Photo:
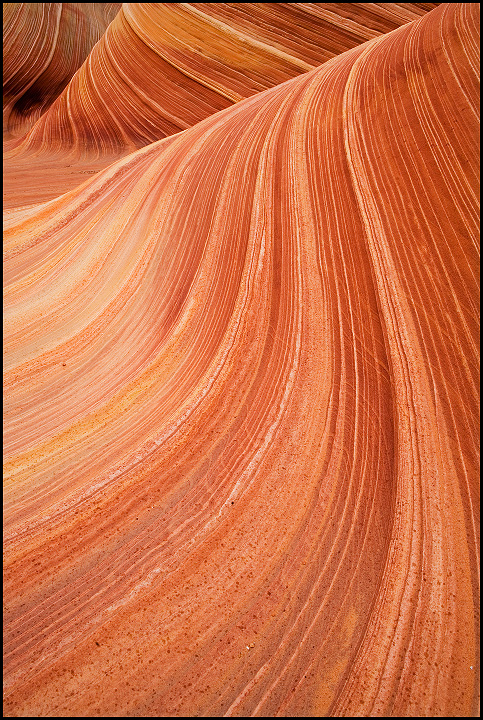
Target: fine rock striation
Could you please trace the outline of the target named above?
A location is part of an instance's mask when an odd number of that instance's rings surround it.
[[[44,113],[26,138],[20,132],[4,144],[4,206],[10,208],[49,200],[79,185],[86,177],[106,167],[135,149],[180,131],[239,100],[311,69],[333,56],[419,17],[439,3],[399,4],[302,4],[236,3],[180,4],[127,3],[50,112]],[[40,18],[40,4],[21,5],[23,22],[6,22],[6,66],[17,69],[15,78],[20,87],[22,105],[36,102],[36,88],[41,85],[43,94],[47,92],[47,82],[37,81],[30,91],[17,67],[20,61],[23,73],[45,62],[42,43],[36,42],[31,51],[38,54],[35,63],[23,61],[34,30],[39,31],[32,20]],[[48,76],[54,92],[60,83],[53,70],[63,66],[51,61]],[[62,21],[69,13],[53,3],[47,9]],[[12,106],[7,92],[6,117]],[[78,22],[74,30],[83,37]]]
[[[185,129],[240,100],[292,78],[355,46],[418,18],[438,3],[395,4],[379,3],[125,3],[80,70],[48,112],[44,113],[20,145],[22,151],[31,149],[50,152],[71,149],[75,155],[108,155],[138,148]]]
[[[311,69],[337,54],[423,15],[438,3],[402,4],[280,4],[254,3],[219,4],[135,3],[125,5],[87,60],[49,112],[45,112],[26,137],[19,131],[4,144],[4,206],[10,208],[49,200],[79,185],[86,177],[106,167],[135,149],[180,131],[239,100]],[[43,43],[36,42],[31,51],[38,54],[35,63],[24,58],[34,30],[40,32],[32,20],[41,18],[41,4],[30,4],[17,11],[24,23],[7,21],[5,50],[8,68],[17,68],[14,78],[20,89],[22,106],[36,102],[38,85],[45,94],[50,80],[53,96],[59,83],[54,70],[66,66],[51,61],[48,71],[31,87],[22,85],[22,73],[45,63]],[[62,20],[73,15],[54,4],[47,4],[48,11]],[[72,28],[82,37],[82,28],[66,24],[61,38],[71,40]],[[4,115],[9,118],[12,105],[7,91]]]
[[[43,204],[7,210],[4,241],[4,507],[4,712],[6,716],[471,716],[478,712],[479,588],[478,527],[478,69],[479,9],[477,4],[451,3],[333,58],[321,66],[235,104],[185,130],[132,153],[64,195]]]
[[[108,25],[120,9],[122,3],[3,3],[3,126],[10,136],[22,134],[31,126],[59,95],[85,60],[95,43],[100,39]]]

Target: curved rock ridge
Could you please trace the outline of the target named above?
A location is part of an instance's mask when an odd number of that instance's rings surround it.
[[[4,715],[9,716],[219,716],[470,716],[478,713],[479,631],[478,486],[478,133],[479,7],[475,4],[450,4],[328,61],[324,65],[234,105],[181,132],[129,155],[67,194],[39,206],[8,211],[4,244],[5,326]]]
[[[82,64],[95,44],[101,37],[108,25],[120,9],[122,3],[3,3],[3,118],[4,130],[13,135],[24,133],[56,99]]]
[[[78,153],[110,154],[126,148],[132,150],[190,127],[208,116],[241,100],[309,70],[342,52],[415,19],[434,7],[437,3],[391,4],[327,3],[124,3],[121,10],[73,80],[47,113],[42,116],[20,146],[22,150],[33,148],[47,151],[72,149]]]

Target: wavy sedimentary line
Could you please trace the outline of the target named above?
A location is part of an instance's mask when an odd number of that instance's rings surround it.
[[[126,4],[50,113],[45,113],[28,137],[10,140],[4,148],[4,207],[17,207],[45,201],[64,193],[83,182],[86,176],[102,169],[134,149],[192,126],[199,121],[239,100],[304,72],[347,49],[409,21],[430,10],[435,4],[353,6],[309,4],[137,4]],[[52,62],[44,82],[56,89],[58,83]],[[19,80],[25,103],[31,94]],[[14,49],[7,43],[7,53],[18,59]],[[7,37],[13,37],[11,26],[7,22]],[[65,5],[60,17],[61,23],[68,12]],[[65,38],[67,30],[60,28],[60,37]],[[17,28],[20,41],[25,35]],[[81,26],[75,32],[83,36]],[[50,13],[56,4],[49,4]],[[34,51],[41,54],[35,43]]]
[[[396,395],[398,427],[398,494],[396,512],[399,520],[389,553],[383,590],[346,695],[338,710],[342,716],[362,709],[364,714],[379,714],[390,708],[394,714],[412,714],[420,708],[421,696],[414,683],[414,667],[425,684],[426,692],[439,700],[433,712],[444,715],[449,693],[458,693],[463,703],[466,674],[471,676],[473,645],[459,649],[462,657],[457,669],[447,655],[447,644],[458,646],[454,639],[462,626],[472,627],[475,601],[471,577],[475,580],[479,553],[474,521],[478,446],[462,448],[478,419],[468,415],[466,403],[459,401],[449,389],[451,370],[445,366],[440,347],[449,343],[465,358],[475,357],[475,336],[470,330],[478,311],[466,288],[474,286],[476,266],[471,267],[468,240],[477,236],[475,188],[461,167],[465,154],[459,155],[456,149],[466,138],[455,131],[450,113],[458,106],[458,92],[448,97],[437,92],[446,80],[438,65],[422,76],[418,59],[407,47],[430,45],[431,37],[423,24],[416,25],[404,44],[386,50],[392,62],[399,51],[408,71],[409,108],[382,96],[373,113],[373,127],[361,126],[357,111],[364,98],[374,97],[374,61],[384,67],[390,63],[383,54],[362,56],[354,63],[346,97],[347,128],[346,144],[366,232],[388,336],[395,384],[402,390]],[[416,155],[398,168],[407,176],[396,185],[398,198],[391,190],[392,173],[375,164],[367,149],[370,142],[387,157],[397,136],[393,129],[405,124],[410,129],[409,112],[416,121],[424,165]],[[395,208],[404,208],[403,196],[410,182],[421,194],[421,205],[426,205],[428,221],[417,256],[426,250],[426,262],[438,263],[441,275],[432,277],[428,298],[420,291],[426,273],[403,242],[398,248],[397,237],[414,237],[421,232],[420,213],[413,220],[406,211],[395,217]],[[453,11],[446,7],[441,13],[435,35],[466,57],[464,46],[458,41],[456,28],[474,22],[473,11],[460,5],[456,24]],[[477,409],[476,365],[463,369],[464,384],[474,391],[472,406]],[[454,254],[466,245],[465,261],[455,267]],[[460,473],[455,473],[452,446],[457,442]],[[371,677],[379,676],[374,695],[368,692]],[[436,218],[436,196],[444,212]],[[378,199],[389,194],[387,209]],[[359,695],[353,684],[360,682],[364,689]],[[381,128],[391,129],[387,142]],[[394,100],[402,98],[400,83]],[[455,320],[448,326],[443,314]],[[477,58],[473,55],[469,69],[473,69]],[[457,233],[458,224],[464,225],[464,233]],[[456,683],[450,690],[449,674]],[[403,142],[414,141],[413,132]],[[420,177],[429,179],[423,188]],[[380,627],[384,617],[384,635]],[[372,640],[378,632],[379,642]]]
[[[21,142],[16,152],[66,150],[82,155],[88,153],[95,155],[131,150],[190,127],[210,115],[244,98],[292,78],[369,39],[415,19],[434,7],[435,3],[394,5],[391,9],[384,4],[354,4],[346,9],[339,4],[275,4],[245,3],[241,4],[185,3],[124,3],[120,11],[66,90]]]
[[[121,7],[121,3],[3,3],[3,50],[4,72],[3,76],[4,130],[17,135],[24,133],[60,94]]]
[[[442,6],[418,21],[330,61],[322,67],[240,103],[179,134],[136,152],[68,194],[42,206],[7,213],[5,263],[5,674],[7,715],[304,716],[362,714],[472,715],[476,694],[478,560],[474,535],[477,519],[477,288],[475,207],[478,7],[464,4]]]

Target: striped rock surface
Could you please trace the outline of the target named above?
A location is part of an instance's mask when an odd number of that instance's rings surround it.
[[[72,149],[75,154],[110,154],[126,148],[132,150],[183,130],[214,113],[238,101],[310,70],[338,54],[419,17],[438,3],[387,4],[378,3],[124,3],[120,11],[73,80],[48,112],[43,115],[20,146],[22,150],[31,149],[46,151]]]
[[[24,133],[52,103],[66,86],[121,7],[121,3],[3,3],[3,127],[12,135]]]
[[[249,3],[224,4],[135,3],[125,5],[78,74],[49,112],[45,113],[26,138],[19,133],[4,144],[4,206],[10,208],[49,200],[77,186],[85,179],[135,149],[180,131],[241,99],[309,70],[335,55],[423,15],[439,3],[388,4],[340,3],[291,4]],[[12,26],[19,37],[15,43],[24,51],[31,38],[27,11],[23,10],[24,24],[7,22],[5,47],[9,68],[18,66],[19,56],[14,51]],[[31,92],[27,89],[20,99],[23,105],[35,101],[37,82]],[[43,61],[43,46],[37,43],[38,63]],[[31,66],[30,60],[20,66],[25,73]],[[22,91],[22,73],[17,72],[16,78]],[[35,11],[39,17],[41,4],[31,4]],[[55,89],[57,82],[48,74]]]
[[[478,712],[479,589],[478,530],[478,5],[444,4],[416,21],[352,49],[313,70],[242,101],[181,132],[130,154],[67,194],[38,206],[7,211],[4,245],[5,321],[4,713],[10,716],[471,716]]]

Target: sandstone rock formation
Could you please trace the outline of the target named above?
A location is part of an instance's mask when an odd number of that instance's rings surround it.
[[[419,17],[437,4],[433,3],[407,4],[273,3],[124,3],[121,10],[78,73],[50,110],[42,116],[22,144],[22,149],[72,150],[77,154],[110,154],[124,148],[132,150],[188,128],[210,115],[240,100],[314,68],[333,56]]]
[[[280,4],[276,3],[196,4],[126,3],[84,65],[49,112],[44,113],[25,138],[22,134],[26,122],[32,124],[35,114],[12,112],[19,104],[24,108],[37,102],[39,93],[53,99],[77,66],[67,65],[63,52],[62,63],[53,61],[33,86],[29,86],[31,69],[45,66],[45,46],[51,52],[54,24],[43,30],[48,40],[40,41],[38,24],[42,18],[61,18],[59,34],[65,43],[57,42],[56,52],[62,52],[76,16],[55,4],[29,4],[7,14],[5,51],[6,57],[4,126],[7,119],[11,139],[4,144],[4,206],[9,208],[49,200],[73,188],[85,179],[135,149],[186,128],[234,102],[306,71],[341,52],[423,15],[439,3],[399,4]],[[76,20],[76,37],[81,36],[83,52],[92,44]],[[79,4],[94,26],[92,4]],[[117,6],[105,4],[104,17],[115,12]],[[33,35],[38,38],[30,53],[26,53]],[[21,98],[12,97],[12,86],[16,87]],[[71,24],[61,22],[70,16]]]
[[[4,98],[3,119],[4,129],[15,136],[24,132],[44,112],[63,90],[121,7],[121,3],[3,3],[3,57],[4,61],[3,82],[3,94]]]
[[[365,42],[296,77],[258,93],[123,158],[64,195],[44,203],[6,210],[4,245],[4,452],[5,456],[4,585],[4,709],[6,716],[470,716],[478,713],[478,509],[478,5],[443,4],[417,20]]]

